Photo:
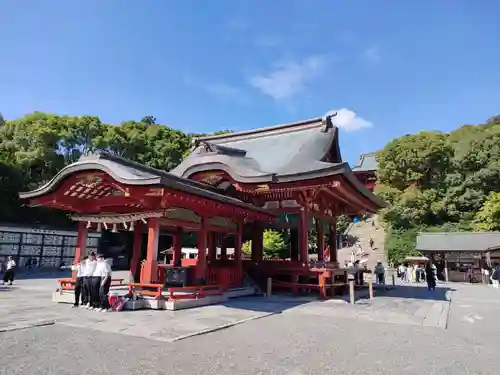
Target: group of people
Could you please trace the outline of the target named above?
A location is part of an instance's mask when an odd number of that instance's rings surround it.
[[[400,264],[397,269],[398,275],[402,282],[408,283],[412,283],[414,282],[419,283],[425,280],[427,283],[429,290],[435,290],[437,281],[437,268],[433,262],[429,261],[424,268],[417,264],[413,265],[414,266]]]
[[[110,265],[103,255],[97,255],[92,252],[87,256],[83,257],[78,264],[73,265],[71,269],[77,272],[75,291],[75,299],[73,307],[81,307],[96,311],[106,312],[110,311],[110,307],[108,297],[111,281],[112,270]]]

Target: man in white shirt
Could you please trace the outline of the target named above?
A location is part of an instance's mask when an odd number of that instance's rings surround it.
[[[97,265],[93,274],[92,282],[95,294],[97,292],[99,299],[98,303],[94,306],[94,310],[103,312],[107,312],[110,308],[108,299],[108,295],[111,281],[111,268],[108,262],[105,260],[104,255],[99,254],[98,258]]]
[[[85,268],[88,257],[85,256],[80,259],[80,262],[71,266],[72,271],[76,271],[77,275],[76,274],[75,291],[75,301],[73,307],[80,307],[80,295],[81,297],[81,306],[85,306],[88,302],[87,299],[87,295],[85,294],[84,287],[85,278],[84,275]]]
[[[14,281],[15,273],[16,262],[13,260],[12,256],[8,256],[6,264],[5,267],[5,271],[3,277],[3,285],[8,282],[10,286],[13,282]]]
[[[86,304],[83,306],[88,309],[95,307],[93,306],[98,300],[98,295],[96,296],[94,295],[92,285],[93,278],[93,274],[96,268],[97,264],[96,256],[94,252],[90,253],[86,262],[83,268],[84,286],[83,291],[85,295]]]

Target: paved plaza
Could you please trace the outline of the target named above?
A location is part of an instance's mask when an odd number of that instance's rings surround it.
[[[454,284],[442,285],[433,293],[420,286],[400,285],[391,290],[376,290],[376,298],[372,300],[361,298],[352,306],[341,299],[324,301],[278,296],[269,298],[251,297],[236,299],[225,304],[180,311],[151,311],[97,313],[50,302],[50,295],[56,286],[53,279],[19,280],[14,287],[0,287],[0,374],[282,374],[488,374],[499,374],[498,354],[500,327],[497,323],[500,310],[500,291],[477,285]]]

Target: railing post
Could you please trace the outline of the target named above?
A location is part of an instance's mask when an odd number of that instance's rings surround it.
[[[270,297],[272,294],[272,278],[268,277],[267,280],[267,288],[266,293],[267,291],[267,297]]]
[[[350,304],[354,304],[355,302],[355,280],[352,279],[348,281],[349,285],[349,294]]]
[[[368,281],[369,291],[369,299],[373,299],[373,279],[371,278],[370,277]]]

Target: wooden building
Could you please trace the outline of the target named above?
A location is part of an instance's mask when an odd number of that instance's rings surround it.
[[[447,279],[447,281],[467,281],[467,272],[471,269],[476,279],[481,280],[481,268],[490,268],[496,263],[500,263],[500,232],[438,232],[420,233],[417,238],[416,250],[436,262],[443,279]]]
[[[323,249],[329,245],[330,262],[322,267],[336,267],[336,217],[341,214],[357,215],[366,212],[375,212],[385,204],[357,180],[347,163],[342,161],[337,130],[331,116],[298,122],[254,130],[195,139],[192,153],[178,166],[169,172],[158,170],[106,153],[87,155],[63,169],[50,181],[36,190],[20,193],[20,197],[29,201],[32,206],[44,206],[68,211],[72,219],[79,222],[75,259],[85,254],[88,232],[104,230],[128,230],[134,232],[133,256],[131,262],[131,271],[143,282],[164,282],[165,266],[158,264],[158,241],[160,232],[172,235],[174,252],[171,267],[190,266],[191,283],[236,286],[242,284],[244,270],[259,278],[288,272],[296,281],[295,275],[313,268],[309,261],[308,250],[308,231],[313,222],[318,232],[318,260],[324,263]],[[263,233],[266,228],[289,228],[291,235],[291,255],[288,261],[269,260],[263,259]],[[198,253],[196,262],[181,259],[181,232],[196,232]],[[251,260],[243,262],[241,255],[242,241],[252,239]],[[147,233],[147,250],[144,257],[140,252],[143,233]],[[234,248],[234,259],[229,259],[224,253],[226,247]],[[217,260],[216,247],[222,247],[222,256]]]
[[[378,169],[378,163],[376,159],[376,153],[372,152],[373,153],[366,153],[361,155],[356,165],[352,169],[353,173],[364,186],[371,191],[373,191],[377,180],[376,173]]]

